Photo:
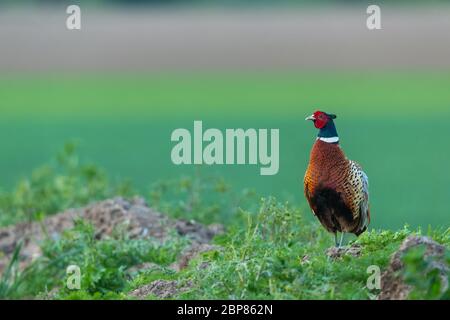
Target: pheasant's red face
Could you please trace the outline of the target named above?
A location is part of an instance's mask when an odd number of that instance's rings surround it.
[[[313,116],[315,120],[314,119],[314,124],[316,128],[321,129],[328,123],[329,119],[327,114],[323,112],[319,111],[315,111],[317,112],[314,112]]]
[[[316,128],[321,129],[325,127],[328,122],[330,118],[329,115],[324,112],[320,111],[316,111],[310,116],[305,119],[306,120],[311,120],[313,121]]]

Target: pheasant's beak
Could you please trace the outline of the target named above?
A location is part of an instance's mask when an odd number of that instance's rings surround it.
[[[312,121],[316,120],[314,116],[315,115],[312,115],[307,117],[306,116],[305,121],[308,120],[312,120]]]

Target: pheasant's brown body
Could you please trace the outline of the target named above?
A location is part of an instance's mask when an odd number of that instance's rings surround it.
[[[347,159],[339,144],[328,143],[321,140],[316,140],[311,152],[309,164],[304,179],[304,192],[311,208],[321,223],[328,231],[333,233],[340,232],[346,232],[358,235],[366,230],[370,219],[368,200],[368,178],[356,162]]]

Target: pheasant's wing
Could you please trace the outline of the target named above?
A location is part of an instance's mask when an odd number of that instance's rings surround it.
[[[350,188],[350,206],[351,206],[354,219],[359,219],[360,223],[358,229],[362,231],[367,227],[370,221],[369,202],[369,182],[368,177],[362,169],[360,165],[354,161],[350,161],[350,176],[348,180],[351,186]]]
[[[312,183],[310,175],[309,168],[308,168],[305,174],[304,179],[304,194],[307,200],[312,212],[315,217],[316,215],[316,213],[314,211],[313,206],[311,200],[311,185]]]
[[[369,199],[369,182],[368,177],[365,173],[365,172],[361,170],[362,173],[363,189],[362,191],[364,196],[363,200],[360,204],[360,212],[362,219],[361,218],[360,230],[362,230],[367,227],[370,222],[370,218]]]

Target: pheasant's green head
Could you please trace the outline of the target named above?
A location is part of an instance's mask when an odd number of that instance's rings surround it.
[[[333,119],[337,118],[336,117],[336,115],[320,111],[316,111],[310,116],[305,119],[306,120],[311,120],[313,121],[316,128],[321,129],[325,127],[329,122],[333,122]]]
[[[309,120],[313,121],[315,127],[319,130],[318,139],[330,143],[338,143],[339,140],[336,128],[333,121],[336,117],[336,115],[320,111],[316,111],[310,116],[304,120]]]

